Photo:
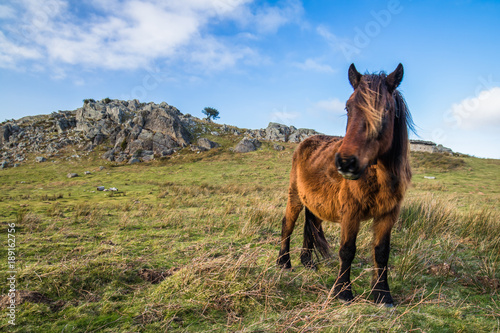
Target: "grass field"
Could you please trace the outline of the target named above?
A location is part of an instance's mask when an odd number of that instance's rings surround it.
[[[223,144],[221,148],[199,153],[184,150],[173,157],[158,161],[129,165],[119,165],[99,159],[100,151],[81,158],[59,159],[38,164],[32,163],[0,171],[1,266],[0,293],[9,293],[7,243],[9,224],[15,223],[15,275],[18,292],[15,326],[8,324],[8,297],[2,297],[0,330],[18,332],[161,332],[165,331],[324,332],[495,332],[500,330],[500,161],[413,153],[414,180],[393,236],[389,278],[396,307],[392,309],[381,308],[370,302],[371,252],[370,222],[364,224],[358,239],[358,251],[353,264],[353,290],[357,296],[353,305],[344,305],[333,298],[332,289],[338,270],[338,258],[322,261],[318,272],[303,269],[299,259],[302,217],[292,239],[292,272],[276,269],[281,219],[285,210],[288,179],[294,145],[287,143],[284,151],[276,152],[268,142],[257,152],[237,155],[228,149],[238,141],[236,136],[208,137]],[[327,223],[325,231],[334,251],[338,250],[339,226]],[[117,187],[118,192],[97,191],[96,186]],[[78,172],[79,178],[66,178],[69,172]]]

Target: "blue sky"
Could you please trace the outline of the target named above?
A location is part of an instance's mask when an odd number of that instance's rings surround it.
[[[142,102],[166,102],[182,111],[202,118],[201,110],[208,105],[220,110],[219,122],[247,128],[264,128],[271,121],[318,130],[326,134],[343,135],[345,128],[344,104],[352,91],[347,79],[347,69],[353,61],[360,72],[393,71],[401,61],[405,69],[405,76],[400,88],[408,103],[421,139],[431,140],[458,151],[481,157],[500,158],[500,1],[367,1],[345,1],[159,0],[140,1],[134,0],[17,0],[0,2],[0,120],[79,108],[85,98],[138,99]]]

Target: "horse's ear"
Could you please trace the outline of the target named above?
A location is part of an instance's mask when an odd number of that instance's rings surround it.
[[[386,81],[387,86],[388,90],[392,93],[400,84],[403,78],[404,72],[403,66],[401,63],[397,66],[396,70],[387,76]]]
[[[359,84],[360,81],[362,76],[357,70],[354,64],[352,63],[349,68],[348,73],[349,82],[354,89],[356,89]]]

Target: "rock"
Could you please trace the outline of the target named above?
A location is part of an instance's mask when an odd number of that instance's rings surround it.
[[[84,173],[85,175],[89,175],[92,173],[89,171],[85,171]]]
[[[291,134],[289,135],[288,140],[290,142],[299,143],[303,141],[309,137],[320,134],[314,130],[310,129],[303,129],[305,128],[296,129],[292,127]]]
[[[200,146],[194,145],[190,145],[190,150],[196,152],[206,151],[209,150],[205,148]]]
[[[261,142],[256,139],[247,138],[245,137],[238,143],[234,149],[235,152],[244,153],[254,151],[258,149],[261,145]]]
[[[154,159],[154,155],[153,151],[143,151],[142,156],[142,160],[145,162],[150,161]]]
[[[254,130],[250,130],[245,133],[247,137],[248,136],[254,138],[268,141],[289,142],[293,142],[297,143],[301,142],[310,136],[319,134],[321,134],[311,129],[297,129],[293,126],[289,127],[285,125],[271,122],[266,129]]]
[[[174,152],[175,154],[175,150],[173,149],[166,149],[168,150],[161,151],[159,155],[162,157],[168,156],[173,154]]]
[[[206,138],[201,138],[197,140],[197,146],[204,148],[207,150],[220,147],[221,146],[217,143],[210,140]]]
[[[433,180],[437,178],[433,176],[432,176],[424,176],[424,180],[425,179]]]
[[[35,159],[36,162],[40,163],[42,162],[46,162],[47,160],[46,158],[41,156],[37,156]]]
[[[268,141],[276,141],[287,142],[288,140],[288,136],[290,135],[291,131],[289,127],[288,126],[276,123],[270,122],[267,127],[265,131],[266,133],[264,139]]]
[[[127,154],[123,153],[118,153],[120,154],[116,155],[115,154],[114,161],[119,163],[127,161],[129,158]]]
[[[176,144],[176,146],[184,147],[188,145],[191,139],[191,135],[187,129],[183,125],[179,118],[180,112],[176,109],[169,106],[170,109],[160,108],[153,109],[150,113],[146,114],[144,121],[144,128],[153,132],[163,134],[164,137],[170,137]],[[171,149],[175,147],[167,147]]]
[[[67,178],[71,178],[78,177],[78,174],[76,173],[68,173],[67,176]]]
[[[274,144],[273,146],[273,150],[274,149],[278,151],[282,151],[285,150],[285,147],[281,145],[277,144]]]
[[[63,117],[59,117],[56,121],[56,128],[59,134],[61,134],[70,129],[76,126],[76,118],[72,117],[68,119],[69,118]]]
[[[8,163],[7,161],[3,161],[0,165],[0,169],[4,169],[8,167]]]
[[[12,134],[12,126],[11,124],[7,124],[0,127],[0,146],[9,141],[9,139]]]
[[[102,156],[102,158],[107,160],[110,161],[114,161],[115,154],[116,150],[115,149],[111,149],[109,150],[105,153]]]
[[[101,166],[99,166],[99,171],[101,171],[105,169],[105,167]]]
[[[112,187],[107,190],[111,191],[118,191],[118,189],[114,187]]]
[[[97,189],[97,191],[104,191],[105,189],[105,187],[103,186],[99,186],[95,189]]]
[[[137,157],[133,157],[129,160],[128,164],[132,164],[139,163],[140,161]]]

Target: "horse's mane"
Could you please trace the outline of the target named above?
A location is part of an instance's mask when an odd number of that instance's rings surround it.
[[[408,107],[401,93],[397,89],[393,94],[395,105],[395,116],[393,138],[391,148],[387,154],[387,158],[391,171],[395,174],[398,179],[409,182],[411,178],[411,171],[409,157],[409,130],[415,132],[414,124]]]

